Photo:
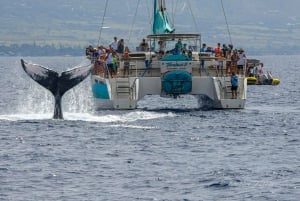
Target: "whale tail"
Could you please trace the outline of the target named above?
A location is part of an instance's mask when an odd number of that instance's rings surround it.
[[[61,101],[62,97],[67,91],[75,86],[85,79],[89,75],[91,71],[92,65],[83,66],[74,68],[70,70],[65,71],[60,74],[53,70],[47,68],[40,65],[28,63],[21,58],[21,63],[24,70],[31,78],[42,86],[50,91],[53,95],[55,99],[54,115],[53,116],[54,119],[63,119],[63,115],[61,107]]]

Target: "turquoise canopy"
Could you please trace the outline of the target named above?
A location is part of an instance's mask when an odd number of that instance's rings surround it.
[[[158,0],[154,0],[154,11],[153,30],[153,34],[161,34],[168,33],[172,33],[176,30],[169,24],[168,17],[166,12],[166,8],[164,6],[164,0]],[[159,1],[159,3],[157,2]]]

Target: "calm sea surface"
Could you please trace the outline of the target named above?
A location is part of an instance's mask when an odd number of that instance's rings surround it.
[[[300,199],[300,56],[262,56],[258,58],[264,62],[266,70],[272,71],[274,77],[280,77],[281,83],[277,86],[248,86],[248,96],[246,108],[242,110],[218,110],[212,111],[186,110],[198,104],[192,97],[180,98],[176,100],[162,99],[158,97],[149,97],[141,101],[137,110],[131,111],[94,111],[89,79],[69,91],[63,99],[64,120],[52,120],[53,108],[53,99],[50,93],[30,79],[23,71],[18,57],[0,57],[0,200],[18,201],[37,200],[51,200],[130,201],[134,200],[149,201],[172,201],[225,200],[232,201],[249,200],[262,201],[267,200],[296,201]],[[85,62],[83,57],[33,57],[24,59],[58,70],[67,69]],[[171,104],[179,106],[182,110],[151,110]]]

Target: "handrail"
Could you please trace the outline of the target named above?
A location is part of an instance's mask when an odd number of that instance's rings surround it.
[[[222,89],[222,91],[223,97],[224,99],[225,98],[225,94],[223,92],[225,92],[224,88],[225,89],[226,89],[226,85],[225,87],[223,86],[221,81],[218,79],[217,78],[217,82],[219,86],[220,91],[220,93]],[[221,98],[222,98],[222,97],[219,97]],[[220,94],[221,95],[221,92]]]
[[[133,93],[133,89],[137,88],[134,86],[136,86],[136,82],[140,77],[144,77],[145,73],[151,68],[152,61],[148,61],[150,62],[148,66],[147,64],[146,67],[143,73],[139,76],[137,76],[137,63],[136,66],[136,77],[133,82],[131,86],[130,87],[130,91],[132,91]],[[134,94],[135,96],[134,96],[136,99],[136,89],[134,92],[135,92]]]
[[[135,87],[136,85],[136,80],[140,78],[138,77],[136,77],[133,82],[131,86],[130,87],[130,92],[132,93],[130,93],[132,97],[130,98],[135,99],[136,99],[136,90],[133,90],[137,88]]]
[[[106,74],[107,73],[109,79],[110,85],[111,83],[112,78],[108,67],[106,62],[102,61],[100,61],[104,67],[105,69],[104,77]]]

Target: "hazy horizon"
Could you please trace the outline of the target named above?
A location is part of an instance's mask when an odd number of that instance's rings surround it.
[[[22,1],[16,0],[3,2],[0,9],[1,23],[2,30],[0,28],[1,44],[53,44],[67,46],[82,46],[90,44],[95,44],[99,39],[99,32],[105,7],[105,0],[102,4],[95,0],[91,0],[87,3],[77,0],[56,0],[44,2],[37,2],[33,0]],[[288,3],[277,0],[264,0],[263,2],[259,0],[248,1],[244,0],[223,0],[225,12],[232,41],[236,47],[243,47],[247,49],[261,50],[265,49],[300,48],[299,42],[300,28],[300,16],[299,11],[300,1],[294,0],[289,0]],[[170,0],[165,3],[167,3],[167,8],[171,22],[175,24],[176,32],[181,33],[186,32],[201,33],[203,41],[209,44],[214,45],[218,42],[229,44],[230,40],[222,7],[221,1],[187,0],[180,1]],[[152,1],[142,1],[136,0],[118,1],[109,1],[103,25],[106,28],[102,30],[100,39],[103,44],[108,44],[114,35],[124,38],[131,45],[138,43],[140,39],[151,33],[152,5]]]

